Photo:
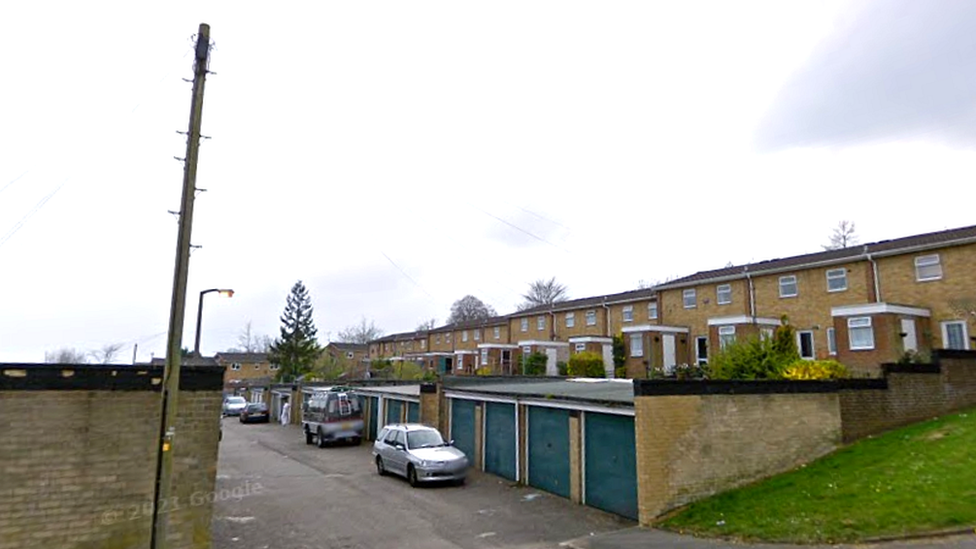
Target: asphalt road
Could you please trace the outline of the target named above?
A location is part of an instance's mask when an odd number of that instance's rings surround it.
[[[242,425],[233,418],[225,419],[220,450],[213,530],[214,549],[334,549],[385,548],[408,549],[488,548],[555,549],[564,541],[635,526],[633,522],[527,487],[520,487],[499,478],[473,471],[464,486],[410,487],[402,478],[378,476],[372,464],[369,444],[321,449],[306,445],[299,427],[273,424]]]

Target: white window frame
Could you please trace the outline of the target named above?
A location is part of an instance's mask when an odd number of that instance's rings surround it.
[[[970,350],[970,343],[967,322],[962,320],[952,320],[950,321],[945,321],[941,322],[942,343],[943,349],[951,349],[948,345],[949,342],[948,331],[949,326],[954,326],[958,325],[962,327],[962,331],[963,345],[962,350]]]
[[[658,306],[657,301],[648,303],[648,320],[654,320],[658,318]]]
[[[435,342],[436,344],[440,344],[441,342],[441,336],[440,334],[436,334],[435,337]]]
[[[580,353],[578,352],[582,352],[586,350],[586,344],[584,343],[576,343],[574,347],[575,352]]]
[[[696,363],[699,365],[703,365],[707,364],[708,354],[708,336],[697,336],[695,339],[695,345]],[[705,357],[702,357],[699,352],[701,347],[699,343],[703,340],[705,343]]]
[[[355,356],[353,351],[347,351],[346,354],[346,358],[349,359],[353,359],[354,357]]]
[[[462,342],[467,342],[469,338],[469,334],[467,330],[463,330],[465,331],[462,331]]]
[[[280,369],[280,365],[276,364],[271,364],[269,367],[270,370],[275,371]]]
[[[480,359],[481,364],[488,364],[488,350],[489,349],[485,348],[481,350],[481,354]]]
[[[565,314],[565,326],[568,328],[573,328],[575,325],[575,312],[569,312]]]
[[[805,360],[815,360],[816,356],[814,332],[809,330],[796,331],[797,344],[797,348],[801,358]],[[808,356],[804,356],[802,352],[802,338],[808,334],[810,342],[810,348],[811,354]]]
[[[643,357],[644,354],[643,337],[642,333],[636,332],[638,333],[630,333],[630,357]]]
[[[239,363],[232,363],[231,368],[232,371],[240,371],[241,367],[241,364]]]
[[[735,342],[736,332],[736,326],[719,326],[717,332],[718,330],[719,349],[724,350],[729,345]]]
[[[790,298],[798,296],[798,281],[796,275],[787,275],[779,277],[779,298]],[[788,280],[792,279],[793,293],[784,293],[784,286],[788,286],[791,284]]]
[[[760,335],[761,340],[772,340],[775,334],[775,329],[770,327],[759,327]]]
[[[633,322],[633,305],[628,305],[623,307],[622,312],[622,322]]]
[[[723,284],[716,286],[716,305],[726,305],[732,303],[732,291],[731,284]]]
[[[871,317],[851,317],[847,318],[848,332],[849,349],[853,351],[860,350],[873,350],[875,347],[875,339],[873,329],[873,321]],[[870,344],[855,344],[853,334],[855,330],[864,330],[866,329],[870,335]]]
[[[939,254],[930,254],[932,255],[919,256],[914,258],[915,271],[916,275],[916,281],[921,282],[939,280],[942,278],[943,274],[941,263],[941,259]],[[938,273],[923,276],[921,269],[932,268],[935,267]]]
[[[696,308],[697,304],[697,296],[696,289],[692,288],[683,290],[682,296],[683,302],[683,307],[686,309],[691,309]]]
[[[521,332],[528,332],[529,321],[528,317],[525,317],[520,319],[520,324]]]
[[[838,269],[829,269],[825,271],[826,284],[828,292],[839,292],[848,290],[847,273],[847,268],[840,268]],[[831,281],[842,280],[842,287],[831,288]]]
[[[499,340],[500,338],[500,327],[497,326],[493,328],[493,336],[495,340]]]
[[[546,317],[543,315],[537,317],[537,331],[544,331],[546,326]]]
[[[836,332],[835,328],[831,327],[826,329],[828,348],[828,353],[831,355],[836,355],[837,353]]]
[[[526,357],[532,354],[532,350],[531,346],[526,346],[522,348],[523,354]]]
[[[474,330],[473,336],[475,341],[480,341],[481,339],[481,333],[479,328],[478,330]]]
[[[594,326],[597,324],[596,315],[596,310],[589,310],[585,312],[586,318],[586,326]]]
[[[421,339],[420,342],[421,349],[426,349],[426,339]]]

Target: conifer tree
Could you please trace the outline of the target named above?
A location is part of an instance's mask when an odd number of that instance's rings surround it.
[[[317,331],[312,318],[313,310],[309,295],[303,283],[299,280],[292,288],[287,300],[284,312],[280,318],[282,324],[279,337],[274,340],[269,350],[269,361],[280,366],[278,377],[280,381],[292,381],[311,371],[322,350],[317,340]]]

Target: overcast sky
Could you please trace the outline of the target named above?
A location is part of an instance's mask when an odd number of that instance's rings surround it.
[[[198,294],[209,287],[233,288],[234,298],[206,297],[201,348],[206,355],[232,347],[248,320],[256,333],[277,336],[286,296],[297,279],[309,287],[321,342],[365,316],[389,333],[411,330],[424,319],[446,320],[452,302],[471,293],[504,314],[513,311],[531,280],[556,276],[576,298],[617,292],[699,270],[818,251],[840,219],[854,220],[862,243],[973,224],[976,128],[976,4],[967,1],[805,2],[597,2],[520,0],[487,2],[237,2],[167,2],[151,8],[135,2],[18,2],[0,7],[0,68],[4,82],[0,123],[0,361],[43,362],[45,352],[65,347],[86,351],[122,342],[124,361],[164,356],[173,278],[179,203],[185,140],[192,73],[192,36],[201,22],[210,23],[214,46],[206,91],[201,149],[193,237],[184,345],[192,348]]]

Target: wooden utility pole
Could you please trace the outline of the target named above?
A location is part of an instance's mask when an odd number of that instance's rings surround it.
[[[157,464],[156,487],[153,515],[152,549],[162,549],[167,547],[169,516],[165,513],[176,506],[171,504],[173,461],[174,452],[180,441],[175,429],[179,391],[180,369],[182,357],[182,343],[194,200],[196,191],[195,184],[200,136],[204,90],[208,64],[210,43],[210,26],[201,22],[196,42],[193,90],[186,151],[181,208],[179,214],[179,226],[164,378],[162,392],[162,412]],[[178,502],[181,506],[187,502]]]

